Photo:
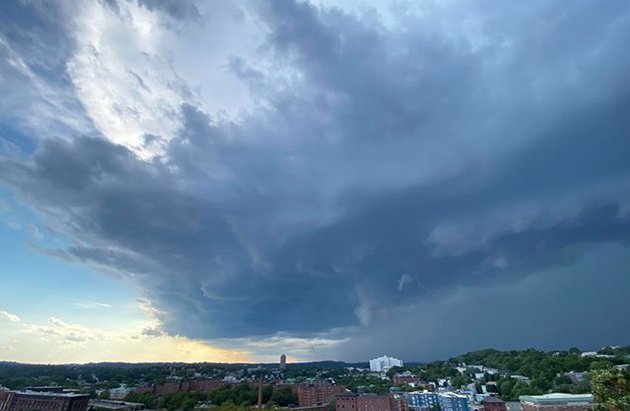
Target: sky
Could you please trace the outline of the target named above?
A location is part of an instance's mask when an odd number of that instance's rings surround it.
[[[630,53],[630,3],[624,0],[555,2],[536,0],[526,2],[445,0],[342,1],[12,0],[0,4],[0,359],[34,363],[180,361],[247,362],[276,361],[283,352],[292,361],[335,359],[362,362],[385,353],[411,362],[440,359],[481,348],[589,349],[630,343]]]

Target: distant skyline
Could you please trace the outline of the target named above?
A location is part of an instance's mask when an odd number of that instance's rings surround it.
[[[140,364],[166,364],[173,363],[187,364],[202,363],[234,365],[242,364],[253,365],[281,365],[280,356],[275,361],[271,358],[267,361],[211,361],[207,360],[197,361],[168,361],[164,360],[160,361],[99,361],[77,362],[56,362],[51,363],[33,362],[14,361],[8,360],[0,360],[0,363],[12,363],[28,365],[70,365],[74,364],[78,365],[101,364]],[[323,359],[301,360],[297,360],[290,362],[286,362],[286,365],[293,365],[317,363],[334,363],[357,364],[362,364],[369,368],[371,363],[369,362],[375,358],[362,359],[354,361],[350,361],[342,359],[331,359],[321,358]],[[488,349],[495,350],[491,347],[485,347],[480,349],[458,353],[454,353],[448,357],[420,360],[410,359],[404,360],[404,366],[409,365],[427,363],[435,361],[447,361],[448,359],[469,353]],[[574,348],[578,348],[582,353],[597,352],[605,346],[589,351],[584,350],[579,347],[558,348],[549,350],[538,350],[547,352],[564,351],[568,351]],[[525,351],[534,347],[530,347],[520,350],[513,350],[509,349],[503,350],[497,350],[502,352],[515,351]],[[373,356],[377,356],[376,352]]]
[[[288,362],[320,360],[366,361],[385,352],[406,361],[428,361],[488,347],[500,349],[592,349],[630,343],[630,59],[630,3],[623,1],[522,2],[445,0],[346,1],[17,0],[0,3],[0,360],[34,363],[137,362],[275,362],[283,352]]]

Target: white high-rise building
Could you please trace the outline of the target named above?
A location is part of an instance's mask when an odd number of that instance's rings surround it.
[[[387,355],[382,355],[384,356],[374,359],[370,360],[370,371],[375,372],[385,372],[391,368],[395,366],[403,367],[403,361],[392,357],[388,357]]]

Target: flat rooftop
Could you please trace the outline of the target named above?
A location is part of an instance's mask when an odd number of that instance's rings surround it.
[[[593,402],[593,394],[576,394],[554,393],[549,393],[551,394],[539,395],[519,396],[520,401],[530,402],[542,404],[543,403],[557,403],[561,402],[580,403],[588,403]]]
[[[445,397],[456,398],[468,398],[468,395],[463,394],[450,391],[446,391],[444,392],[438,392],[438,395]]]
[[[61,397],[66,398],[85,397],[89,397],[89,394],[81,394],[70,392],[55,392],[37,391],[23,390],[21,391],[12,391],[13,393],[21,395],[35,396],[40,397]]]
[[[96,400],[90,400],[89,405],[91,407],[101,408],[103,409],[116,410],[132,408],[144,408],[145,404],[139,403],[120,401]]]

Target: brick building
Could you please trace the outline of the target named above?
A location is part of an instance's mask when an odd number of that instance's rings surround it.
[[[178,392],[181,390],[182,382],[169,382],[167,383],[155,386],[154,393],[158,395],[168,394]]]
[[[28,386],[30,387],[26,387],[21,391],[47,392],[60,393],[64,392],[64,390],[62,386]]]
[[[210,391],[218,389],[222,387],[226,384],[224,380],[191,380],[186,382],[183,382],[180,388],[180,391]]]
[[[88,409],[89,395],[85,394],[78,394],[51,392],[17,391],[9,391],[8,394],[4,395],[5,399],[0,402],[0,411],[24,411],[28,410],[49,411],[85,411]]]
[[[483,410],[486,411],[507,411],[507,406],[505,402],[498,398],[494,397],[487,397],[480,402],[483,406]]]
[[[335,396],[335,407],[336,411],[356,411],[356,405],[357,407],[356,400],[357,394],[351,393],[342,393],[344,394],[339,394]]]
[[[397,405],[392,395],[390,394],[362,394],[344,393],[335,396],[335,407],[336,411],[397,411]],[[401,411],[405,411],[404,407]]]
[[[99,399],[95,400],[89,400],[89,410],[92,411],[140,411],[146,408],[145,404],[141,403],[127,402],[123,401],[109,400],[104,400]]]
[[[520,396],[519,399],[521,403],[522,411],[585,411],[591,409],[594,403],[592,394],[574,394],[552,393],[550,394],[542,395]]]
[[[327,384],[303,384],[298,386],[297,390],[298,402],[301,407],[320,404],[327,404],[338,394],[345,392],[346,388],[342,386],[338,386]]]
[[[328,411],[328,404],[321,404],[319,405],[314,405],[306,406],[302,407],[302,406],[293,407],[289,407],[288,410],[295,411]]]
[[[409,405],[409,403],[404,395],[400,394],[394,394],[392,395],[393,403],[393,410],[396,411],[410,411],[411,409]]]
[[[135,392],[141,394],[148,393],[152,393],[154,389],[154,386],[152,385],[145,385],[141,386],[137,386],[135,389]]]
[[[392,395],[388,394],[363,394],[357,396],[357,411],[395,411],[395,408]]]
[[[410,374],[397,374],[393,376],[393,383],[402,385],[403,384],[423,384],[424,382],[420,376],[418,376]]]

